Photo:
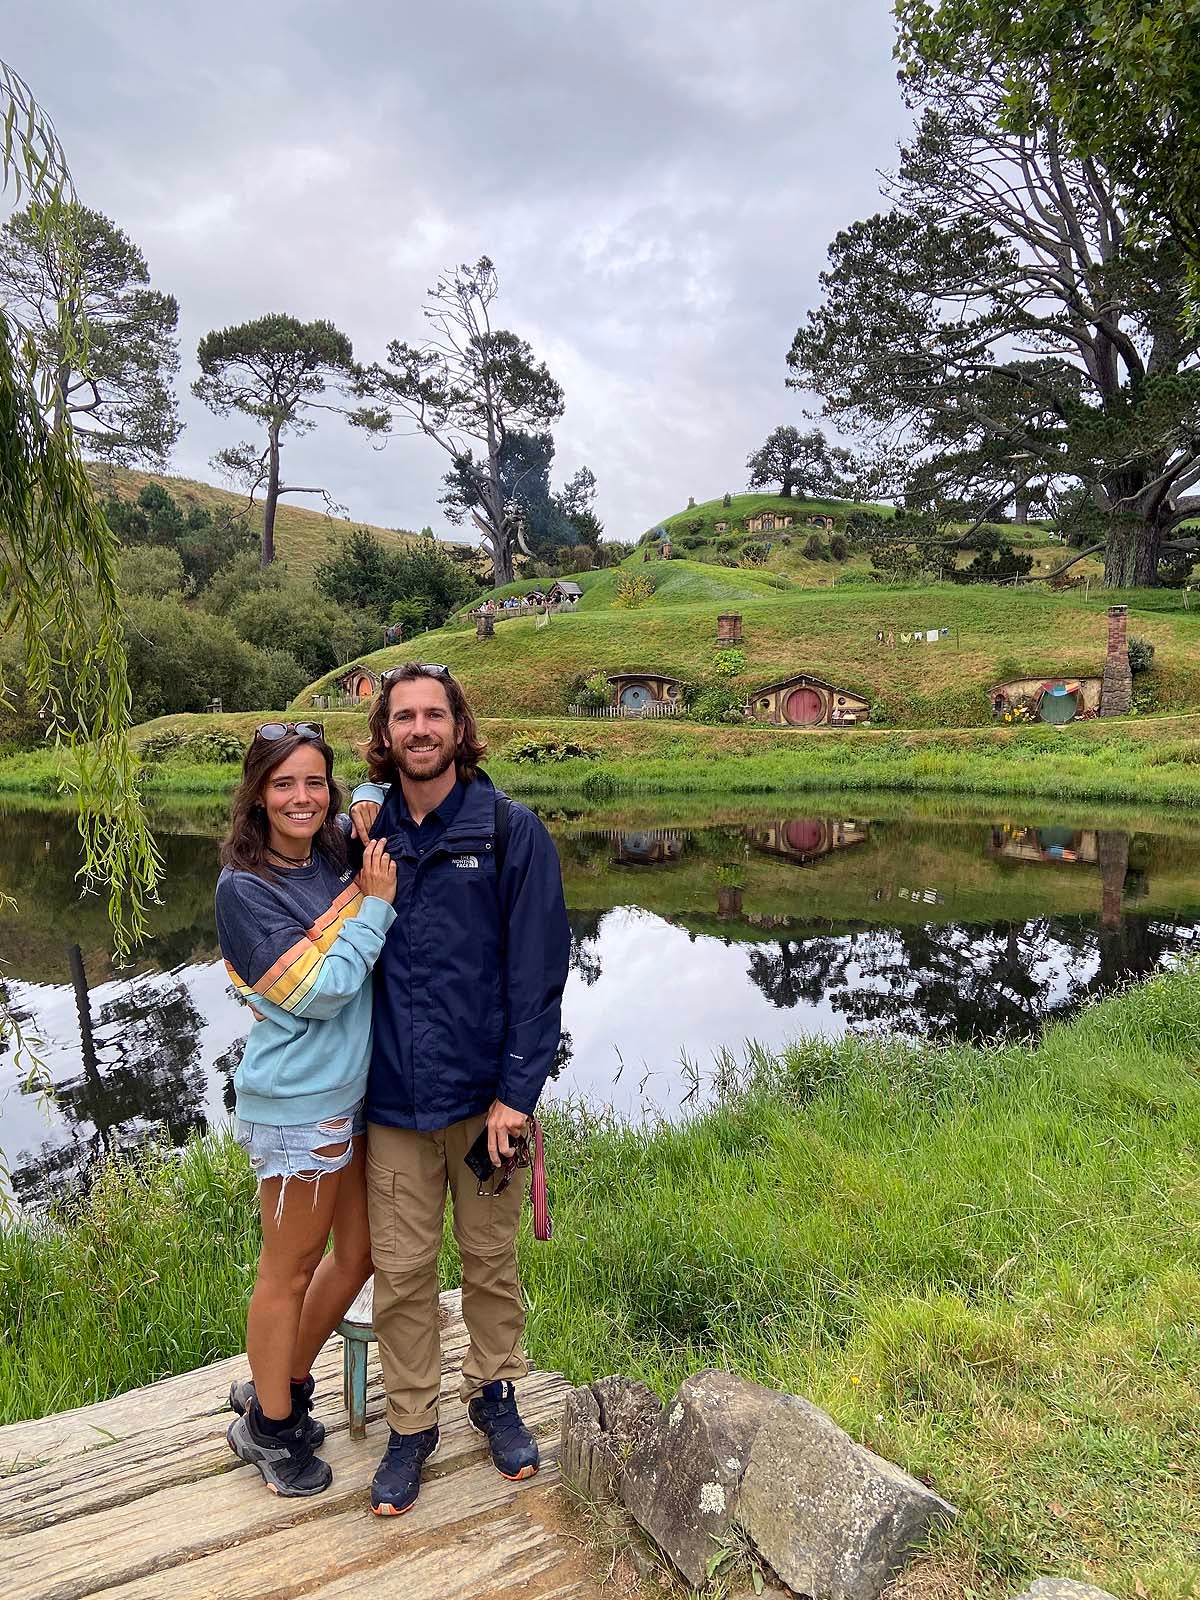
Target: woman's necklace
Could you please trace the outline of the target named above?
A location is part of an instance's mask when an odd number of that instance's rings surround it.
[[[286,862],[292,867],[301,868],[310,865],[312,861],[312,852],[302,859],[289,856],[267,845],[267,852],[281,861]]]

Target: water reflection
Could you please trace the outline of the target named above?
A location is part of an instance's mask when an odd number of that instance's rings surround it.
[[[590,827],[581,819],[548,818],[562,861],[573,942],[555,1087],[611,1103],[627,1114],[672,1114],[695,1099],[695,1071],[749,1038],[776,1047],[797,1033],[883,1028],[940,1040],[1031,1036],[1047,1022],[1172,960],[1200,935],[1200,845],[1168,827],[1100,827],[1086,819],[1022,816],[913,817],[895,800],[867,803],[855,798],[862,815],[847,819],[837,803],[785,813],[778,807],[699,823],[650,814]],[[103,902],[77,897],[75,829],[62,814],[10,813],[0,828],[0,889],[19,902],[19,914],[0,908],[6,996],[38,1032],[58,1091],[49,1122],[21,1089],[10,1045],[0,1039],[0,1137],[18,1199],[38,1205],[65,1184],[83,1181],[97,1156],[159,1134],[177,1141],[228,1117],[247,1016],[230,995],[218,954],[211,911],[219,817],[159,833],[168,868],[164,903],[152,910],[150,937],[132,971],[113,970]]]

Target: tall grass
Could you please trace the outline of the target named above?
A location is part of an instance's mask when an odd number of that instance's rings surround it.
[[[687,1372],[718,1365],[812,1397],[860,1439],[933,1482],[964,1514],[924,1561],[964,1593],[999,1597],[1037,1570],[1088,1576],[1121,1596],[1188,1597],[1200,1562],[1200,1091],[1194,1047],[1200,1025],[1198,972],[1167,974],[1047,1032],[1038,1048],[915,1048],[883,1040],[801,1041],[777,1058],[754,1052],[738,1068],[726,1060],[716,1105],[680,1125],[635,1129],[579,1105],[547,1111],[556,1235],[550,1247],[521,1241],[532,1356],[580,1381],[614,1370],[640,1376],[665,1395]],[[86,1202],[56,1223],[0,1234],[0,1421],[78,1403],[237,1351],[257,1247],[250,1181],[236,1149],[218,1139],[109,1169]],[[448,1246],[442,1280],[454,1281],[455,1259]]]

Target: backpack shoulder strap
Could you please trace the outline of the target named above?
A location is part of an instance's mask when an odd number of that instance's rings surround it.
[[[505,864],[511,817],[512,800],[501,791],[497,791],[495,798],[495,823],[494,846],[497,876],[502,872]]]

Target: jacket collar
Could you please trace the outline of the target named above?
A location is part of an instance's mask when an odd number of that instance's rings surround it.
[[[486,773],[478,771],[475,779],[464,787],[462,801],[457,812],[448,824],[438,843],[438,848],[465,841],[494,838],[496,790]],[[398,831],[400,819],[407,815],[401,785],[396,781],[391,787],[372,832],[373,837],[388,837]]]

